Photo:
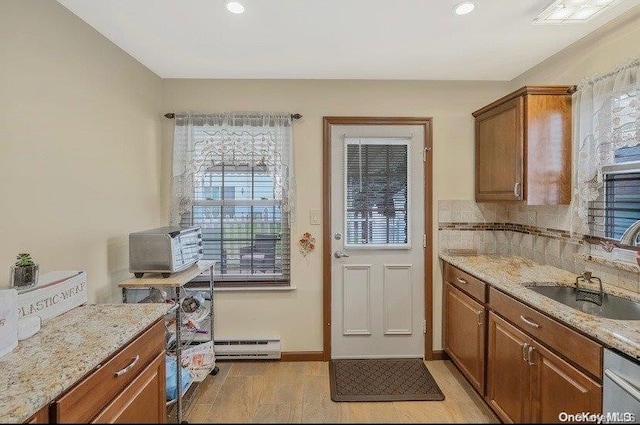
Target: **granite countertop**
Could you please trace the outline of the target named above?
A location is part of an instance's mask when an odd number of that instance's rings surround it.
[[[572,308],[528,289],[523,283],[538,282],[556,282],[570,286],[574,286],[576,274],[554,267],[537,263],[529,259],[515,256],[484,255],[461,256],[440,254],[441,259],[486,282],[498,289],[538,309],[599,341],[606,346],[620,350],[636,359],[640,359],[640,321],[607,319],[594,316]],[[640,301],[640,296],[632,292],[609,285],[604,282],[603,287],[605,292],[626,298]]]
[[[18,347],[10,353],[0,358],[0,423],[22,423],[59,396],[99,365],[99,363],[113,354],[167,312],[170,306],[166,304],[102,304],[80,306],[69,311],[60,316],[43,322],[41,330],[34,336],[19,342]]]

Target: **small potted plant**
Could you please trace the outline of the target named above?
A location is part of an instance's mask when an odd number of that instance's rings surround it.
[[[11,285],[17,289],[24,289],[33,286],[37,283],[39,271],[39,267],[33,260],[29,253],[21,253],[17,255],[17,260],[14,266],[11,267]]]

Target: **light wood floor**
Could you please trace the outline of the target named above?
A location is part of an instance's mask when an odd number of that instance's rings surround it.
[[[220,371],[217,376],[210,376],[200,384],[194,397],[186,408],[184,417],[190,422],[225,423],[233,422],[258,423],[294,423],[377,422],[497,423],[498,421],[450,361],[433,361],[425,363],[445,395],[445,401],[397,402],[333,402],[330,398],[328,362],[219,362]]]

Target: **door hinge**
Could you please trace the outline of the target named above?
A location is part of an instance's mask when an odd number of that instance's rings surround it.
[[[423,333],[426,334],[427,330],[427,323],[426,319],[424,320],[423,321]]]
[[[427,244],[427,241],[426,234],[423,234],[423,248],[426,248]]]

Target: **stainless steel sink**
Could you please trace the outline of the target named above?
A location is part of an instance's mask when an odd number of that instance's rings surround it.
[[[576,301],[576,289],[572,287],[560,286],[527,286],[529,289],[552,299],[575,309],[600,317],[618,320],[640,320],[640,303],[609,294],[604,293],[602,306],[586,301]]]

